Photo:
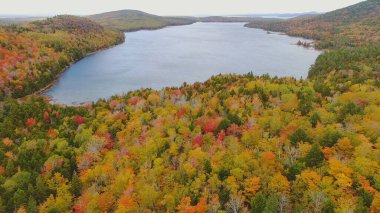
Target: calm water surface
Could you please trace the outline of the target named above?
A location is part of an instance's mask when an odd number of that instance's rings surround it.
[[[320,52],[312,49],[308,49],[295,45],[299,38],[276,34],[269,34],[265,31],[257,29],[245,28],[243,23],[197,23],[192,25],[169,27],[160,30],[126,33],[126,42],[122,44],[86,57],[70,67],[60,78],[56,85],[44,93],[51,96],[54,102],[72,105],[109,97],[116,94],[122,94],[132,90],[143,88],[151,88],[158,89],[168,86],[180,86],[183,82],[192,83],[196,81],[202,81],[220,73],[247,73],[251,71],[258,75],[267,73],[273,76],[292,76],[297,78],[306,77],[309,68]]]

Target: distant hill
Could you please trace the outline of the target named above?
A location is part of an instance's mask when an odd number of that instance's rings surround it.
[[[270,13],[252,14],[247,14],[241,15],[239,16],[248,17],[254,17],[269,18],[273,18],[286,19],[298,17],[313,16],[315,16],[321,14],[321,13],[316,12],[312,11],[314,12],[295,13]]]
[[[87,16],[91,19],[99,23],[103,26],[123,31],[135,31],[143,29],[159,29],[167,26],[182,25],[191,24],[196,21],[190,18],[174,17],[165,17],[154,15],[140,11],[134,10],[118,10],[120,11],[115,11],[98,14]]]
[[[54,32],[59,30],[68,32],[72,33],[76,32],[85,33],[93,32],[94,33],[101,33],[104,29],[104,27],[103,27],[97,23],[87,18],[69,15],[61,15],[55,17],[33,22],[27,26],[31,29],[35,31]]]
[[[278,20],[262,20],[254,21],[246,25],[247,27],[261,28],[266,30],[284,32],[290,35],[296,36],[300,36],[317,40],[317,47],[323,49],[327,48],[350,47],[358,46],[371,43],[371,44],[380,42],[380,0],[368,0],[351,6],[323,14],[314,16],[298,17],[287,20],[276,19]]]
[[[2,16],[4,17],[0,17],[0,25],[18,24],[24,24],[26,23],[44,19],[47,17],[14,17]]]
[[[350,23],[361,22],[362,20],[371,19],[375,19],[379,20],[380,18],[380,0],[368,0],[360,3],[330,12],[326,13],[322,15],[318,16],[312,18],[311,21],[319,21],[339,23]]]
[[[184,25],[191,24],[197,22],[249,22],[264,19],[260,17],[246,16],[219,16],[197,17],[181,17],[159,16],[151,14],[136,10],[118,10],[120,11],[115,11],[92,15],[87,17],[103,26],[118,30],[125,31],[135,31],[143,29],[159,29],[168,26]]]
[[[250,22],[258,20],[259,20],[263,19],[259,17],[239,16],[232,17],[222,16],[211,16],[207,17],[203,17],[195,18],[198,22]]]

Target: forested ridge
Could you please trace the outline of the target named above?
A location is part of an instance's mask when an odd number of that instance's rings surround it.
[[[157,90],[145,89],[80,106],[62,106],[48,103],[43,97],[31,96],[21,100],[5,97],[0,103],[0,212],[187,212],[347,212],[380,212],[380,51],[375,40],[376,32],[354,46],[341,46],[332,38],[333,46],[319,57],[310,70],[308,79],[281,78],[265,75],[259,77],[249,73],[245,75],[217,75],[204,82]],[[32,25],[32,32],[46,31],[47,36],[58,32],[82,33],[83,27],[102,32],[103,28],[93,24],[70,23],[49,25],[48,21]],[[351,22],[338,16],[333,19]],[[338,14],[347,14],[343,8]],[[23,53],[22,48],[14,52]],[[52,49],[47,47],[35,50]]]
[[[120,32],[109,30],[86,18],[64,15],[20,25],[0,26],[0,100],[7,96],[16,98],[31,94],[43,88],[48,85],[62,72],[72,63],[95,51],[121,43],[124,39],[124,35]]]
[[[113,29],[119,30],[125,32],[135,31],[142,30],[149,30],[160,29],[169,26],[187,25],[192,24],[198,22],[250,22],[256,20],[261,20],[264,18],[254,17],[227,17],[219,16],[199,17],[183,16],[185,17],[175,16],[160,16],[154,15],[140,11],[136,10],[118,10],[104,13],[96,14],[87,17],[95,21],[103,26]]]
[[[248,27],[260,28],[271,31],[284,32],[289,35],[302,37],[316,40],[315,48],[322,49],[331,49],[345,47],[355,47],[371,44],[371,45],[380,43],[380,0],[366,0],[355,5],[316,16],[298,17],[292,19],[284,20],[279,19],[275,20],[260,20],[254,21],[246,25]]]
[[[196,22],[193,18],[187,17],[166,17],[149,14],[141,11],[135,10],[121,10],[117,11],[114,11],[98,14],[87,16],[91,19],[95,21],[103,26],[125,32],[132,31],[145,30],[149,30],[158,29],[169,26],[184,25],[191,24]]]

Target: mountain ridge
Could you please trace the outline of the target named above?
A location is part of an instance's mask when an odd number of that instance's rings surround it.
[[[270,31],[284,32],[292,36],[298,36],[313,39],[317,41],[316,47],[319,49],[326,49],[357,46],[370,43],[380,43],[380,15],[380,0],[367,0],[354,5],[343,8],[316,16],[306,17],[298,17],[286,20],[257,20],[246,25],[247,27],[258,28]]]
[[[135,31],[143,29],[159,29],[168,26],[182,25],[191,24],[195,22],[194,20],[188,18],[178,17],[164,17],[151,14],[142,11],[136,10],[131,10],[125,9],[127,10],[120,10],[91,15],[87,17],[95,21],[104,26],[122,31]]]

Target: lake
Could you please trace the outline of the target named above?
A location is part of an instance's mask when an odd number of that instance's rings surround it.
[[[91,101],[95,101],[100,98],[108,98],[113,95],[126,93],[129,91],[144,88],[160,89],[167,86],[181,86],[183,82],[192,83],[206,80],[212,76],[221,73],[237,73],[244,74],[252,71],[255,75],[269,74],[273,76],[292,76],[297,78],[306,77],[310,66],[321,52],[311,49],[295,45],[301,39],[275,33],[269,34],[263,30],[244,27],[244,23],[196,23],[191,25],[170,27],[153,31],[142,31],[126,33],[126,41],[122,44],[89,56],[72,65],[60,78],[54,86],[44,93],[52,98],[53,102],[71,105]]]

